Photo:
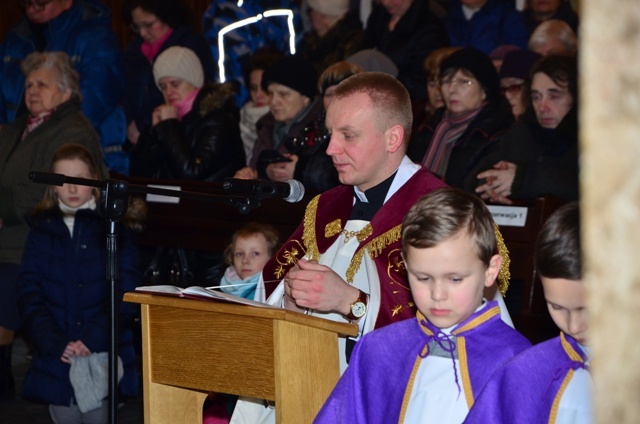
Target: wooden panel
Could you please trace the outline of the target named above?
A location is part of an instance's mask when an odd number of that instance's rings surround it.
[[[149,340],[152,353],[151,357],[151,382],[191,388],[204,391],[221,392],[275,400],[271,320],[215,313],[204,313],[200,311],[153,306],[150,310],[150,327]],[[251,340],[240,339],[237,334],[252,334]],[[230,360],[234,356],[238,361]]]
[[[284,321],[279,321],[274,326],[274,338],[276,349],[275,356],[276,394],[277,400],[276,417],[278,423],[311,423],[340,378],[338,349],[328,352],[324,348],[336,342],[335,335],[328,331],[318,331],[310,328]],[[295,367],[291,364],[313,364],[304,368]]]

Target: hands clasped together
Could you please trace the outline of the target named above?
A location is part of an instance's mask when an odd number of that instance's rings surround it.
[[[476,193],[480,195],[482,199],[497,203],[500,203],[509,205],[513,203],[508,197],[512,194],[512,187],[515,177],[517,166],[511,162],[501,161],[494,165],[492,169],[482,172],[476,176],[479,179],[484,179],[485,183],[476,188]]]
[[[350,306],[353,301],[358,298],[359,290],[346,282],[336,273],[327,266],[319,264],[315,261],[309,261],[302,259],[288,272],[284,279],[285,289],[285,307],[292,310],[311,309],[323,312],[334,312],[343,315],[348,315],[350,311]]]

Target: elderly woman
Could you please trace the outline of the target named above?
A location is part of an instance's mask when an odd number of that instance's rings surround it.
[[[173,46],[161,53],[156,60],[153,71],[155,81],[166,102],[155,109],[152,114],[152,127],[141,136],[139,141],[132,151],[131,168],[132,175],[159,178],[220,181],[232,175],[245,164],[245,156],[239,128],[239,116],[237,108],[233,102],[233,88],[228,84],[205,85],[204,71],[197,56],[193,51],[183,47]]]
[[[513,199],[533,199],[550,193],[567,201],[579,200],[578,132],[577,117],[578,94],[577,87],[577,67],[575,58],[563,56],[548,56],[537,62],[533,67],[525,84],[525,97],[527,101],[527,110],[523,116],[500,140],[498,152],[484,159],[474,174],[483,182],[475,189],[484,199],[500,203],[511,204]]]
[[[453,53],[441,63],[441,89],[446,108],[439,110],[435,118],[438,122],[422,161],[424,166],[452,186],[472,191],[476,186],[465,186],[465,180],[468,174],[477,164],[480,159],[495,149],[497,137],[509,128],[514,120],[509,106],[501,94],[498,75],[489,57],[479,50],[472,48],[464,48]]]
[[[60,52],[33,53],[26,57],[22,64],[22,70],[25,76],[25,102],[28,112],[18,118],[11,124],[0,127],[0,397],[13,391],[10,363],[13,334],[18,325],[18,313],[16,303],[16,285],[19,266],[29,228],[24,218],[43,197],[46,186],[29,182],[28,171],[48,172],[54,152],[64,143],[75,143],[83,145],[91,152],[97,163],[103,164],[103,157],[98,136],[91,124],[80,110],[81,97],[77,72],[72,69],[67,54]],[[101,175],[106,178],[106,169],[103,165]]]
[[[300,157],[288,142],[297,137],[303,136],[322,114],[322,102],[316,97],[316,87],[317,79],[315,69],[307,62],[298,56],[285,56],[264,72],[261,83],[268,94],[270,111],[257,122],[258,137],[254,146],[250,166],[241,170],[235,176],[239,178],[268,178],[274,181],[286,181],[300,175],[303,170],[297,163]]]
[[[123,20],[128,23],[136,35],[124,54],[127,86],[123,102],[127,119],[127,137],[130,143],[135,144],[141,132],[145,131],[151,124],[152,110],[163,102],[163,98],[155,83],[152,70],[154,62],[160,53],[173,46],[180,46],[188,48],[196,53],[203,67],[207,80],[214,81],[216,68],[210,49],[204,37],[193,29],[189,10],[182,0],[127,0],[122,9]]]

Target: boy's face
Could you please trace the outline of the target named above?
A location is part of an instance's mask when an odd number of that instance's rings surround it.
[[[560,278],[549,278],[541,276],[545,297],[550,315],[557,326],[565,333],[577,340],[579,344],[587,345],[586,333],[588,328],[588,324],[586,308],[586,302],[587,298],[585,284],[580,280],[572,280]]]
[[[465,232],[461,232],[430,248],[420,248],[408,247],[404,256],[413,297],[418,309],[438,328],[449,328],[461,322],[473,314],[482,302],[484,288],[493,284],[500,268],[501,257],[497,254],[492,257],[488,268],[479,258],[477,243]]]

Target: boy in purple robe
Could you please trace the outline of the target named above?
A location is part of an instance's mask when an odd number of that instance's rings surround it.
[[[499,307],[495,301],[487,301],[483,296],[484,290],[493,286],[497,276],[506,277],[506,271],[501,268],[503,258],[498,252],[495,224],[484,203],[476,196],[451,188],[443,188],[424,196],[410,209],[402,224],[402,253],[413,297],[418,310],[416,317],[392,324],[363,336],[354,349],[349,366],[316,418],[314,423],[415,423],[428,421],[448,423],[461,423],[491,375],[500,365],[530,346],[529,341],[501,320]]]
[[[561,331],[560,336],[532,347],[508,362],[493,375],[469,413],[465,423],[556,423],[593,423],[591,396],[592,379],[587,368],[590,360],[585,337],[588,325],[586,313],[586,288],[582,280],[579,216],[579,207],[577,203],[570,203],[557,210],[545,223],[539,235],[536,250],[536,270],[541,278],[550,315]]]

